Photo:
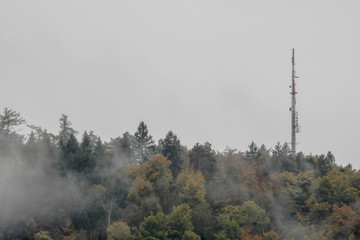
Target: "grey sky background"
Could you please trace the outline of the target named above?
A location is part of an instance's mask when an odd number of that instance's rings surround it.
[[[226,146],[245,151],[251,141],[271,147],[278,142],[290,142],[290,119],[291,49],[296,48],[297,91],[297,106],[301,128],[297,148],[308,154],[325,154],[329,150],[334,153],[337,163],[345,165],[351,163],[355,168],[359,168],[360,104],[360,1],[199,1],[139,1],[112,1],[76,0],[54,1],[0,0],[0,108],[10,107],[21,113],[28,123],[42,126],[51,132],[58,133],[60,113],[67,114],[73,123],[73,127],[81,133],[85,130],[92,130],[104,140],[120,136],[126,131],[134,133],[139,122],[143,120],[156,140],[164,137],[167,131],[173,130],[185,145],[191,148],[197,142],[209,141],[216,150],[223,151]]]

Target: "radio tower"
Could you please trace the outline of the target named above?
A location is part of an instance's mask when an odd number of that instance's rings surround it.
[[[292,95],[292,104],[290,109],[291,113],[291,149],[292,157],[295,157],[296,153],[296,133],[299,133],[298,114],[296,110],[296,95],[297,93],[295,89],[295,79],[298,78],[295,73],[295,51],[296,50],[292,49],[292,85],[289,87],[293,90],[289,93]]]

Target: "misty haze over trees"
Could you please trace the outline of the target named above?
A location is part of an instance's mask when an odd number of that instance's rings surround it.
[[[209,143],[198,143],[189,149],[183,145],[177,135],[170,131],[161,139],[156,142],[152,137],[146,124],[142,121],[132,133],[126,132],[122,135],[105,142],[92,131],[79,133],[73,128],[67,115],[61,115],[59,133],[53,134],[38,126],[28,125],[18,112],[6,107],[0,115],[0,239],[73,239],[113,239],[180,239],[184,240],[207,239],[225,240],[240,239],[255,240],[296,239],[360,239],[360,172],[349,166],[338,166],[331,152],[320,155],[306,155],[300,151],[293,159],[288,145],[279,143],[273,149],[251,142],[245,152],[228,148],[222,152],[215,151]],[[23,135],[17,130],[22,126],[29,126],[31,134]]]

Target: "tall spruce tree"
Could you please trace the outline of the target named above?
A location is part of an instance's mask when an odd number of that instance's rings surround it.
[[[184,161],[182,158],[181,153],[181,145],[180,141],[175,134],[171,131],[169,131],[166,136],[164,140],[160,142],[162,150],[161,151],[162,155],[166,157],[167,159],[171,161],[170,169],[174,178],[180,173],[182,165]]]
[[[146,161],[153,155],[155,147],[154,142],[154,141],[151,135],[149,135],[147,126],[142,120],[139,125],[137,130],[135,133],[133,138],[134,140],[135,153],[136,159],[138,163],[142,163]]]
[[[85,131],[82,137],[82,141],[80,145],[80,153],[78,167],[77,171],[79,172],[88,173],[92,172],[96,165],[96,160],[93,151],[94,150],[92,146],[91,140],[91,136]]]
[[[70,172],[78,171],[80,166],[79,165],[79,145],[77,140],[74,134],[70,134],[69,138],[66,144],[60,145],[60,167],[62,174],[66,175],[67,171],[72,171]]]
[[[260,155],[260,150],[256,144],[252,141],[250,145],[249,146],[249,150],[246,151],[246,157],[248,160],[252,160],[258,158]]]

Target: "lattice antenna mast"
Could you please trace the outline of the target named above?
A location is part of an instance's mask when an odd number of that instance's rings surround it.
[[[296,50],[292,49],[292,85],[289,87],[293,90],[289,93],[292,95],[292,104],[290,109],[291,113],[291,152],[293,157],[295,157],[296,153],[296,133],[299,133],[298,114],[296,110],[296,95],[297,93],[295,87],[295,79],[298,78],[295,73],[295,51]]]

